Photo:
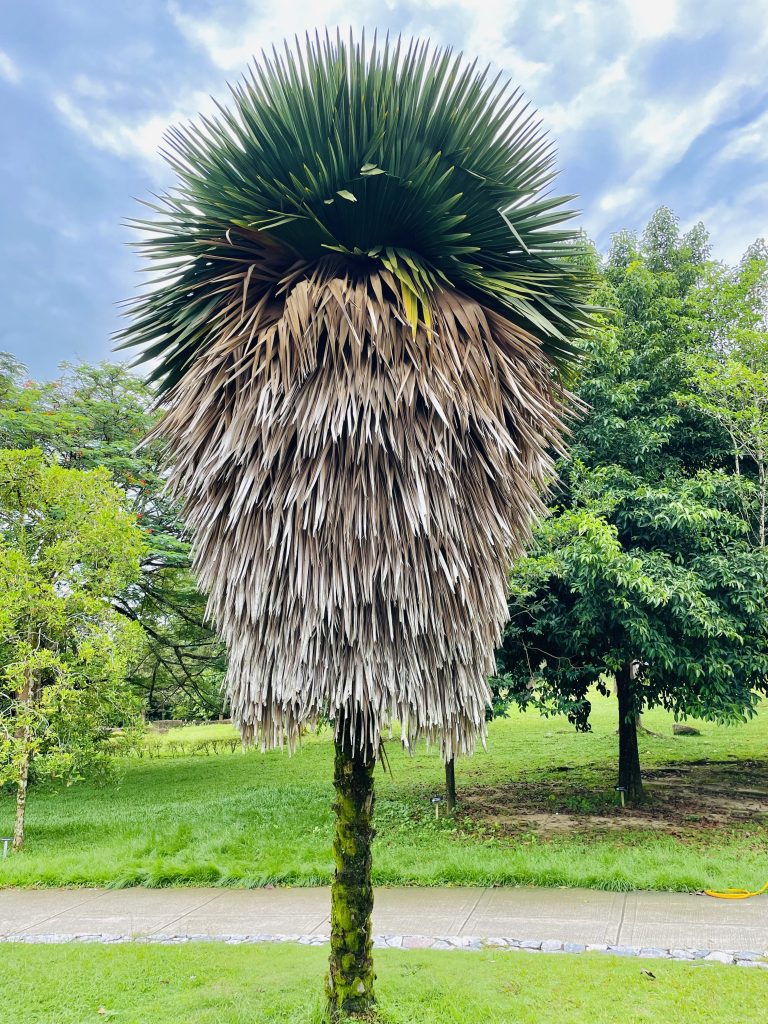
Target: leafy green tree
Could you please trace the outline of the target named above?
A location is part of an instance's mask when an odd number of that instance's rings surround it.
[[[739,267],[710,266],[695,296],[705,343],[689,357],[693,378],[691,392],[680,395],[679,400],[715,421],[727,436],[733,461],[733,470],[741,490],[743,512],[756,544],[765,548],[768,511],[768,253],[758,244],[749,249]]]
[[[732,446],[734,470],[741,487],[745,516],[759,547],[765,547],[768,509],[768,371],[768,360],[752,361],[752,365],[736,354],[720,357],[704,357],[697,361],[694,370],[694,392],[681,398],[722,426]]]
[[[635,723],[642,709],[659,703],[679,715],[730,720],[750,714],[766,677],[768,637],[764,595],[768,581],[766,557],[744,517],[744,488],[736,472],[726,424],[708,408],[701,367],[718,361],[737,309],[717,288],[723,275],[707,261],[706,235],[700,226],[681,237],[674,216],[663,207],[652,219],[642,239],[625,233],[615,238],[596,301],[618,312],[590,336],[588,357],[578,389],[589,410],[575,428],[571,462],[560,466],[562,481],[552,500],[552,516],[537,530],[535,548],[512,567],[509,623],[498,659],[497,695],[567,713],[580,728],[588,727],[590,684],[605,688],[611,675],[615,679],[619,708],[619,784],[631,801],[643,798]]]
[[[764,597],[768,583],[768,558],[748,542],[737,499],[727,475],[701,473],[672,490],[637,485],[629,474],[609,470],[587,474],[575,485],[571,507],[557,512],[538,530],[536,547],[516,563],[511,576],[510,619],[498,660],[504,684],[546,712],[565,711],[580,728],[588,727],[588,690],[592,684],[607,692],[607,675],[615,678],[619,709],[619,785],[632,803],[643,798],[635,721],[642,708],[660,705],[683,717],[691,715],[723,721],[739,720],[752,712],[768,669],[768,610]]]
[[[112,596],[137,578],[144,543],[118,489],[110,482],[107,470],[76,471],[48,463],[39,449],[0,451],[0,782],[16,784],[15,851],[23,845],[27,789],[33,758],[44,756],[50,771],[73,778],[92,765],[105,729],[135,719],[141,707],[124,681],[129,661],[141,650],[141,631],[112,608]]]
[[[152,395],[146,384],[123,364],[63,364],[59,378],[41,383],[27,379],[25,367],[6,353],[0,357],[0,445],[9,449],[37,446],[64,467],[82,469],[105,467],[123,490],[146,538],[140,577],[115,598],[115,606],[123,615],[140,624],[144,633],[143,658],[131,665],[131,681],[145,699],[151,717],[210,717],[223,711],[221,682],[226,666],[225,649],[205,623],[205,599],[194,583],[189,568],[189,541],[175,503],[164,493],[165,480],[160,470],[163,443],[140,444],[158,418],[152,410]]]

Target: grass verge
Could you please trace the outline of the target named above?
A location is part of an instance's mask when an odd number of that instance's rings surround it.
[[[552,956],[493,952],[476,953],[384,950],[377,952],[378,1021],[382,1024],[635,1024],[673,1020],[677,1024],[737,1024],[764,1019],[768,1010],[768,977],[765,972],[721,965],[611,958],[600,954]],[[246,1024],[314,1024],[322,1020],[320,991],[328,950],[289,945],[228,947],[217,943],[174,947],[121,946],[117,947],[4,945],[0,957],[0,1020],[39,1024],[78,1024],[100,1020],[123,1024]]]
[[[738,727],[701,724],[702,736],[672,737],[672,718],[659,710],[645,715],[645,724],[657,734],[641,736],[641,757],[648,774],[667,773],[649,786],[651,804],[640,812],[622,811],[615,802],[615,702],[599,698],[594,705],[592,734],[578,734],[563,720],[518,713],[491,725],[488,748],[456,764],[460,804],[458,816],[437,821],[429,798],[443,787],[442,765],[436,752],[419,747],[412,758],[400,750],[397,740],[387,743],[392,775],[377,770],[377,833],[374,866],[376,884],[452,885],[529,884],[548,886],[570,885],[619,890],[648,889],[688,890],[735,885],[756,888],[765,883],[768,858],[768,713]],[[30,791],[26,851],[0,861],[0,885],[202,885],[325,884],[331,879],[331,810],[332,748],[328,732],[310,737],[294,758],[275,751],[126,760],[122,782],[102,788],[88,783]],[[9,793],[0,797],[0,834],[11,834],[14,801]],[[212,726],[211,735],[226,737],[228,727]]]

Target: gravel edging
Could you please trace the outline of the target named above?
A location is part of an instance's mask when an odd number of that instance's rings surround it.
[[[594,952],[616,956],[683,961],[714,962],[768,970],[768,952],[623,946],[603,944],[586,944],[553,940],[518,940],[507,937],[480,938],[464,936],[380,935],[373,938],[374,948],[423,949],[477,951],[493,949],[503,951],[542,954],[552,954]],[[292,942],[310,946],[321,946],[329,943],[328,934],[299,935],[285,934],[178,935],[163,933],[147,935],[113,935],[101,933],[60,934],[28,934],[18,933],[0,938],[0,942],[35,944],[62,944],[67,943],[179,945],[196,942],[219,942],[231,945]]]

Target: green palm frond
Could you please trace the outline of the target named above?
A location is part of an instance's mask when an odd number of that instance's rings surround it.
[[[142,358],[156,360],[153,376],[161,391],[173,386],[210,344],[217,311],[234,275],[253,267],[243,291],[243,308],[296,267],[314,268],[333,254],[354,271],[388,271],[397,282],[404,314],[415,334],[418,322],[430,329],[434,291],[447,287],[466,295],[537,337],[549,358],[563,369],[575,356],[574,340],[588,322],[584,274],[575,260],[579,232],[562,224],[575,214],[565,207],[571,198],[545,195],[555,173],[553,147],[519,91],[453,53],[418,42],[357,43],[324,36],[264,57],[232,91],[232,107],[168,133],[166,154],[180,183],[151,206],[154,218],[134,222],[147,236],[139,244],[161,279],[130,304],[131,324],[121,335],[123,346],[141,346]]]

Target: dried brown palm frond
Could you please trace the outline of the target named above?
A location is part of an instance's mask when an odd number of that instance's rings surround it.
[[[525,543],[563,429],[556,410],[565,398],[536,337],[454,289],[439,289],[430,297],[431,328],[411,327],[396,279],[387,269],[357,271],[332,255],[309,267],[250,237],[231,235],[232,257],[221,264],[219,301],[206,350],[166,398],[170,409],[156,429],[173,451],[173,488],[182,496],[195,538],[194,563],[230,657],[227,682],[233,713],[245,738],[271,745],[295,742],[300,726],[323,715],[356,722],[361,746],[376,749],[382,727],[395,718],[410,741],[420,734],[441,742],[445,757],[468,751],[483,728],[494,649],[507,613],[506,576],[510,556]]]
[[[181,183],[161,200],[142,247],[157,264],[157,281],[134,304],[125,343],[143,345],[168,408],[156,432],[168,441],[172,487],[183,499],[194,538],[194,564],[231,659],[227,679],[233,713],[245,737],[269,745],[295,742],[301,724],[327,715],[363,749],[375,749],[381,730],[394,718],[408,740],[420,734],[441,741],[445,757],[468,750],[483,728],[493,654],[506,613],[505,579],[509,558],[524,544],[563,435],[560,414],[567,397],[558,374],[574,356],[574,342],[588,319],[575,232],[561,228],[563,199],[541,195],[553,176],[551,147],[518,96],[448,53],[418,43],[370,48],[327,38],[264,61],[233,91],[234,109],[169,135],[169,156]]]

